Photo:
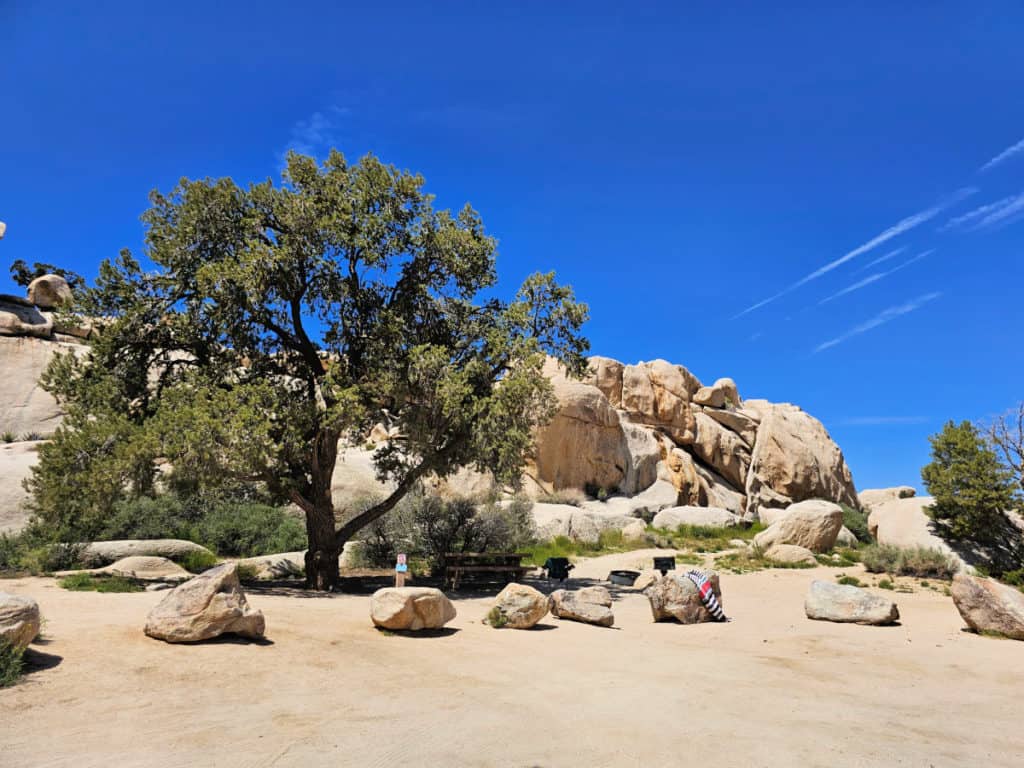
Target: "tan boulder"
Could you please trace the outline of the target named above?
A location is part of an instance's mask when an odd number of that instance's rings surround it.
[[[635,519],[621,529],[623,540],[627,542],[636,542],[643,541],[646,537],[646,526],[642,519]]]
[[[755,443],[759,421],[753,413],[741,409],[737,410],[730,410],[707,408],[702,412],[710,418],[739,435],[748,448],[752,448]]]
[[[397,631],[416,631],[426,629],[439,629],[456,617],[456,609],[449,599],[438,589],[425,587],[389,587],[377,590],[373,595],[371,601],[371,620],[375,626],[385,629]]]
[[[960,572],[954,576],[951,590],[954,603],[964,621],[973,631],[994,633],[1018,640],[1024,640],[1024,594],[1015,588],[989,579],[979,577]]]
[[[529,629],[536,625],[549,611],[549,603],[546,596],[532,587],[517,583],[510,583],[496,597],[489,616],[493,627],[496,623],[503,627],[515,629]]]
[[[662,578],[661,572],[651,569],[643,569],[632,585],[633,590],[642,592]]]
[[[626,411],[634,422],[655,426],[666,433],[678,444],[685,445],[692,441],[695,427],[689,399],[700,383],[684,367],[671,364],[663,360],[656,360],[651,362],[625,366],[623,370],[621,408]]]
[[[23,336],[47,339],[51,337],[53,332],[53,323],[35,307],[12,296],[2,295],[0,299],[0,336]]]
[[[617,489],[623,484],[630,458],[625,436],[617,413],[603,393],[597,387],[555,376],[552,382],[559,406],[556,415],[549,424],[538,429],[535,456],[535,464],[538,478],[555,490],[566,488],[583,488],[590,485],[606,489]]]
[[[817,553],[827,552],[835,545],[836,539],[842,526],[842,511],[837,505],[813,504],[806,504],[793,506],[778,520],[754,537],[754,544],[766,553],[775,544],[796,544]]]
[[[713,506],[725,509],[741,518],[746,518],[746,499],[744,495],[735,489],[721,476],[704,466],[697,463],[696,468],[698,476],[698,497],[699,505]]]
[[[658,465],[662,458],[662,449],[661,442],[656,432],[650,427],[625,421],[621,423],[628,458],[623,479],[619,486],[619,491],[624,494],[633,495],[643,492],[658,480]]]
[[[677,492],[677,503],[695,505],[702,501],[702,482],[701,475],[691,455],[685,450],[673,446],[667,448],[664,459],[660,467],[664,472],[665,479],[673,485]]]
[[[753,516],[763,507],[780,507],[807,499],[824,499],[857,507],[857,498],[851,475],[842,453],[820,422],[796,407],[788,404],[772,404],[765,401],[746,400],[743,407],[757,414],[761,419],[746,479],[746,489],[748,516]]]
[[[95,542],[84,545],[78,558],[86,565],[99,566],[109,564],[131,556],[152,556],[178,560],[192,553],[214,556],[210,550],[191,541],[175,539],[154,539],[150,540],[119,540]]]
[[[868,531],[879,544],[895,546],[906,549],[918,547],[937,550],[955,559],[960,565],[961,569],[965,567],[964,561],[939,535],[939,529],[927,512],[928,508],[933,502],[933,498],[925,496],[897,498],[873,506],[868,517]]]
[[[655,515],[652,522],[653,527],[673,530],[683,525],[720,528],[735,527],[741,522],[740,518],[725,509],[713,507],[687,506],[678,506],[662,510]]]
[[[713,385],[702,387],[693,395],[693,401],[700,405],[714,408],[737,407],[740,403],[739,395],[735,382],[730,378],[720,378]]]
[[[695,417],[696,428],[695,437],[691,449],[696,456],[722,476],[733,487],[744,488],[747,472],[750,465],[751,455],[746,445],[738,435],[702,412],[696,412]]]
[[[41,619],[39,607],[36,601],[31,598],[0,592],[0,641],[19,649],[23,649],[37,637],[40,631]]]
[[[867,625],[886,625],[894,623],[900,617],[897,605],[890,599],[861,588],[817,580],[813,580],[805,601],[805,612],[808,618],[842,623],[853,623]]]
[[[606,357],[594,356],[589,359],[591,374],[585,379],[586,383],[592,384],[602,391],[613,407],[620,407],[622,400],[623,376],[624,365],[620,362]]]
[[[54,309],[71,303],[73,299],[72,292],[68,283],[63,277],[55,274],[46,274],[32,280],[28,287],[28,300],[36,306],[42,309]]]
[[[675,620],[683,624],[707,622],[714,620],[701,601],[698,589],[683,572],[670,572],[664,577],[658,580],[643,591],[649,601],[654,621]],[[707,569],[705,573],[717,598],[721,602],[721,592],[718,573]]]
[[[102,568],[63,571],[55,572],[55,577],[63,577],[80,574],[86,574],[102,576],[116,576],[143,581],[162,581],[177,582],[186,581],[192,578],[192,574],[168,558],[156,556],[128,556]]]
[[[837,537],[835,546],[848,548],[857,547],[860,543],[855,534],[843,525]]]
[[[553,615],[558,618],[607,627],[611,627],[614,623],[614,615],[610,608],[611,602],[610,596],[603,587],[592,587],[581,590],[572,591],[561,589],[552,593],[549,598],[550,610]],[[596,592],[600,590],[603,594]]]
[[[265,621],[262,613],[250,607],[239,583],[236,563],[225,563],[199,575],[171,590],[150,612],[144,630],[148,636],[173,643],[196,642],[213,638],[223,634],[233,634],[256,639],[264,637]]]
[[[38,461],[39,442],[21,442],[19,443],[0,443],[0,533],[11,532],[21,530],[27,523],[30,516],[29,504],[30,496],[22,484],[30,476],[32,468]]]
[[[788,544],[773,544],[768,550],[764,552],[764,557],[775,563],[789,565],[795,565],[816,566],[818,563],[813,552],[806,548],[798,545]]]
[[[78,355],[86,354],[89,348],[83,345],[49,341],[37,338],[6,338],[0,328],[0,369],[3,373],[3,394],[0,398],[0,431],[10,431],[17,435],[33,432],[48,436],[55,431],[64,413],[53,397],[40,386],[39,379],[55,355],[72,352]],[[0,301],[0,315],[4,314],[3,307]]]
[[[858,500],[861,507],[868,511],[887,502],[900,499],[911,498],[916,495],[916,490],[910,486],[896,486],[896,487],[876,489],[867,489],[863,490],[858,493]]]

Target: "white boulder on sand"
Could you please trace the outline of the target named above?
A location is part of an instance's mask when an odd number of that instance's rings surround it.
[[[675,620],[683,624],[690,624],[715,621],[702,603],[698,589],[684,572],[671,572],[645,589],[644,594],[649,600],[654,622]],[[712,570],[705,570],[705,574],[720,604],[722,599],[718,573]]]
[[[119,540],[95,542],[84,545],[79,558],[84,564],[96,566],[106,565],[130,556],[152,556],[178,560],[192,553],[199,553],[214,557],[214,553],[202,546],[191,541],[176,539],[154,539],[150,540]]]
[[[1013,587],[999,583],[993,580],[974,576],[962,572],[955,575],[952,586],[952,596],[957,609],[967,625],[976,632],[992,632],[1017,640],[1024,640],[1024,594]]]
[[[255,639],[262,638],[265,630],[265,621],[262,613],[250,607],[238,581],[237,563],[226,563],[209,570],[180,585],[166,595],[151,611],[145,626],[145,633],[150,637],[175,643],[203,641],[224,634],[233,634]]]
[[[818,564],[814,554],[812,551],[802,546],[790,544],[773,544],[764,554],[765,558],[775,563],[787,565],[800,565],[815,566]]]
[[[882,596],[854,586],[835,584],[815,579],[811,584],[805,602],[805,612],[808,618],[843,623],[854,623],[868,625],[890,625],[899,619],[898,607],[894,602]]]
[[[755,545],[766,551],[776,544],[796,544],[817,553],[827,552],[834,546],[842,525],[842,510],[838,505],[815,501],[791,505],[782,517],[754,537]]]
[[[377,590],[371,598],[371,619],[374,625],[380,628],[395,631],[415,631],[427,629],[439,629],[456,617],[456,608],[440,589],[424,587],[390,587]]]
[[[192,578],[192,574],[168,558],[153,556],[129,556],[102,568],[61,571],[53,574],[58,577],[63,577],[81,574],[104,576],[117,576],[145,581],[186,581]]]
[[[612,602],[610,594],[604,587],[596,586],[573,591],[563,589],[557,590],[550,595],[550,612],[557,618],[570,620],[607,627],[611,627],[614,623],[614,616],[610,607]]]
[[[515,629],[529,629],[536,625],[549,611],[549,602],[546,596],[532,587],[517,583],[510,583],[496,596],[489,617],[493,626],[497,623],[504,627]]]
[[[24,648],[38,636],[41,625],[40,611],[37,602],[32,598],[12,595],[4,592],[0,592],[0,640],[18,649]]]
[[[678,506],[662,510],[655,515],[652,522],[653,527],[675,530],[679,525],[687,525],[719,528],[734,527],[740,524],[741,518],[725,509],[715,507],[685,506]]]

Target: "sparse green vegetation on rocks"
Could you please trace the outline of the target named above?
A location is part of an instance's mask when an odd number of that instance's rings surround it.
[[[959,569],[959,565],[955,558],[938,550],[923,547],[901,548],[890,545],[873,544],[859,550],[860,560],[868,571],[874,573],[884,573],[895,576],[909,576],[939,578],[949,580]]]

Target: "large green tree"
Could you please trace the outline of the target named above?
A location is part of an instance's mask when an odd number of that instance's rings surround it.
[[[573,375],[585,371],[587,342],[579,333],[588,310],[548,273],[529,277],[510,302],[494,298],[496,244],[469,205],[456,214],[434,208],[421,178],[366,156],[353,165],[335,150],[322,162],[290,153],[280,186],[268,181],[243,188],[229,179],[182,180],[170,194],[152,193],[146,223],[145,255],[156,268],[146,269],[127,251],[101,267],[97,284],[82,296],[75,307],[110,320],[88,357],[58,357],[43,382],[67,407],[68,417],[52,442],[41,450],[41,464],[31,481],[38,517],[84,527],[121,488],[146,493],[154,486],[154,460],[160,456],[195,483],[257,482],[276,498],[294,503],[304,511],[309,545],[305,563],[308,587],[332,590],[338,578],[338,555],[346,539],[386,513],[428,474],[444,476],[467,464],[491,471],[501,481],[515,481],[532,444],[532,429],[552,416],[555,398],[541,370],[546,355],[556,356]],[[359,442],[378,421],[386,421],[397,435],[373,454],[378,474],[395,485],[389,496],[339,527],[330,492],[340,444]]]
[[[921,471],[923,481],[930,495],[935,499],[930,509],[935,519],[942,522],[953,536],[986,549],[997,567],[1019,560],[1021,553],[1020,533],[1009,521],[1006,513],[1021,503],[1012,472],[986,442],[982,433],[969,420],[958,424],[948,421],[939,433],[930,437],[933,459]]]

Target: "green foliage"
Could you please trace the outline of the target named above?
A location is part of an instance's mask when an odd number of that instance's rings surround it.
[[[0,640],[0,688],[11,686],[22,676],[24,670],[23,661],[23,650],[4,640]]]
[[[722,528],[710,526],[681,525],[674,531],[648,526],[648,533],[657,547],[712,553],[732,548],[730,541],[734,539],[749,540],[766,527],[760,523],[756,523],[748,527],[740,527]]]
[[[36,442],[40,441],[44,439],[42,435],[37,432],[31,431],[22,434],[19,439],[20,442]]]
[[[56,530],[81,534],[105,521],[115,503],[134,495],[153,495],[155,459],[163,456],[192,487],[204,492],[238,477],[264,484],[274,503],[293,502],[304,510],[321,571],[311,576],[311,585],[328,589],[337,575],[331,558],[346,540],[391,509],[425,475],[445,476],[468,464],[493,473],[499,483],[516,481],[533,441],[534,429],[552,416],[557,402],[542,369],[547,354],[557,357],[574,377],[585,372],[588,343],[579,333],[589,310],[550,274],[530,275],[509,303],[494,298],[496,245],[473,208],[437,212],[420,176],[385,165],[370,154],[353,164],[333,150],[322,164],[291,152],[280,186],[267,181],[242,189],[230,179],[182,180],[170,193],[152,192],[150,209],[144,214],[146,270],[129,251],[101,265],[97,285],[81,292],[76,308],[110,320],[86,357],[58,356],[42,380],[68,413],[52,442],[43,448],[31,484],[37,516]],[[404,438],[381,445],[373,456],[380,477],[394,482],[394,493],[336,529],[329,488],[339,440],[360,446],[373,423],[391,422]]]
[[[908,548],[901,548],[891,545],[872,544],[859,550],[861,561],[870,573],[885,573],[896,576],[900,575],[946,579],[951,579],[958,569],[956,559],[936,549],[920,547]]]
[[[881,589],[890,590],[894,590],[894,585],[892,581],[888,579],[883,578],[878,582],[877,586]]]
[[[863,586],[863,584],[857,577],[845,575],[839,575],[837,578],[839,585],[845,585],[859,587]]]
[[[499,629],[507,625],[508,621],[507,617],[496,607],[492,607],[486,616],[484,622],[494,628]]]
[[[243,557],[301,550],[306,548],[306,533],[302,523],[283,509],[250,502],[233,503],[222,502],[210,508],[197,524],[199,542],[221,555]]]
[[[18,259],[11,264],[10,273],[13,282],[19,286],[26,287],[35,279],[47,274],[55,274],[64,278],[73,291],[84,285],[84,280],[78,273],[58,267],[54,265],[42,262],[35,262],[30,268],[24,260]]]
[[[92,591],[104,593],[119,593],[144,591],[143,587],[136,581],[120,576],[97,576],[89,574],[81,573],[68,576],[58,581],[58,586],[71,591]]]
[[[815,557],[819,564],[831,567],[849,567],[860,562],[859,550],[844,547],[842,548],[837,548],[830,554],[817,554]]]
[[[197,551],[189,551],[180,559],[179,564],[188,571],[196,574],[201,573],[216,565],[219,561],[215,554],[199,550]]]
[[[443,568],[446,554],[460,552],[521,552],[534,543],[536,535],[532,514],[532,502],[517,498],[506,503],[486,502],[468,498],[446,499],[418,490],[408,495],[392,512],[367,527],[363,536],[363,557],[366,564],[378,567],[392,567],[399,552],[425,559],[431,569]]]
[[[16,436],[13,432],[9,431],[4,431],[0,436],[0,441],[7,443],[12,443],[16,441]]]
[[[868,516],[867,512],[859,510],[844,504],[840,504],[843,514],[843,525],[862,543],[870,544],[873,540],[868,530],[867,520]]]
[[[240,581],[248,582],[257,580],[258,574],[257,570],[254,566],[247,564],[239,564],[237,567],[237,574]]]
[[[1013,508],[1018,500],[1012,473],[986,443],[979,431],[968,421],[956,425],[951,421],[946,423],[941,432],[931,437],[932,461],[922,469],[922,480],[935,501],[930,509],[936,520],[943,521],[953,535],[964,539],[988,542],[1006,528],[1005,512]]]

